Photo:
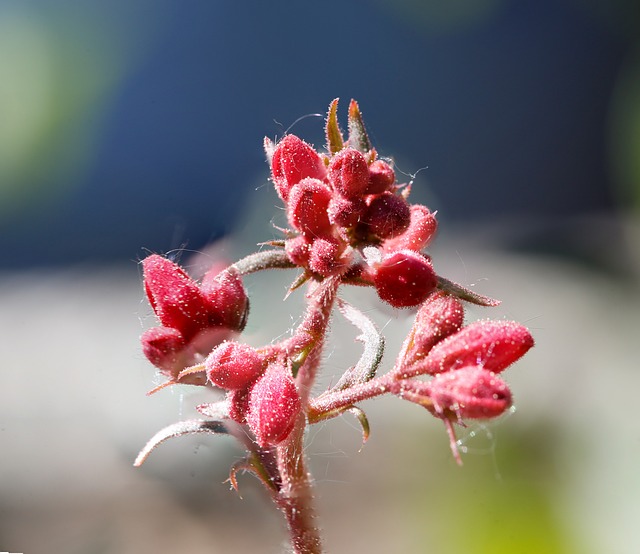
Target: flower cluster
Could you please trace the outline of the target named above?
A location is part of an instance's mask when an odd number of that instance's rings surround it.
[[[291,230],[285,242],[285,250],[291,262],[319,278],[343,274],[352,269],[357,253],[368,246],[375,250],[375,259],[370,258],[368,266],[359,266],[361,279],[374,285],[381,299],[395,307],[412,307],[421,304],[437,286],[437,278],[429,257],[421,252],[431,241],[437,229],[437,218],[427,207],[417,204],[411,205],[407,199],[410,188],[405,184],[398,184],[392,164],[378,157],[376,150],[370,145],[363,127],[357,105],[353,101],[350,107],[351,129],[358,125],[346,145],[335,120],[337,104],[336,100],[330,107],[328,126],[329,155],[316,152],[313,147],[294,135],[287,135],[275,145],[265,138],[265,149],[271,162],[271,175],[277,192],[284,203]]]
[[[485,419],[499,416],[512,405],[511,391],[498,374],[519,359],[533,346],[533,337],[525,327],[513,321],[483,320],[465,324],[463,301],[489,307],[499,303],[437,275],[426,249],[437,231],[436,214],[424,205],[409,203],[411,185],[398,183],[392,161],[379,157],[369,140],[357,103],[351,100],[346,141],[337,121],[337,99],[330,104],[326,125],[326,151],[320,151],[291,133],[275,143],[266,138],[264,144],[275,188],[285,207],[288,225],[281,240],[271,241],[272,249],[257,251],[220,272],[213,269],[198,283],[174,262],[155,254],[142,261],[146,294],[160,324],[142,334],[143,352],[168,380],[163,386],[177,383],[206,386],[224,392],[223,400],[197,406],[199,413],[214,419],[185,421],[163,430],[151,440],[135,462],[141,464],[152,449],[167,438],[187,433],[208,432],[232,434],[241,440],[250,454],[242,465],[232,468],[231,481],[240,467],[258,475],[288,519],[295,552],[318,552],[319,538],[307,520],[310,480],[304,464],[304,427],[349,412],[357,417],[367,438],[370,424],[358,403],[389,393],[422,406],[445,423],[456,460],[460,461],[453,427],[467,419]],[[289,291],[308,283],[306,314],[288,339],[255,348],[238,340],[248,315],[248,299],[242,283],[242,275],[275,268],[300,270]],[[396,308],[416,308],[415,321],[391,369],[379,376],[378,372],[384,357],[384,338],[367,316],[338,296],[342,286],[370,286],[381,300]],[[331,315],[337,310],[362,333],[363,356],[327,390],[315,396],[311,394],[322,363],[322,352]]]
[[[178,375],[185,367],[201,362],[214,346],[244,329],[248,312],[248,298],[240,277],[231,269],[218,273],[208,272],[204,277],[201,284],[197,283],[175,263],[154,253],[142,261],[146,295],[161,325],[147,330],[141,337],[143,352],[149,361],[168,377],[171,383],[176,382]],[[192,374],[181,383],[204,384],[202,375]]]

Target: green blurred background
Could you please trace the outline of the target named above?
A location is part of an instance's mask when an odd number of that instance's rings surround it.
[[[180,439],[159,449],[141,470],[130,467],[137,450],[161,426],[195,414],[192,406],[209,398],[187,388],[146,398],[154,373],[139,351],[138,335],[153,322],[140,290],[137,262],[147,251],[170,252],[192,267],[215,256],[240,257],[274,236],[279,202],[269,187],[261,137],[281,137],[288,128],[320,146],[323,112],[334,97],[359,100],[375,146],[414,181],[415,197],[438,211],[442,230],[431,252],[438,273],[504,300],[493,312],[471,308],[469,317],[508,317],[530,325],[538,346],[508,374],[518,408],[497,422],[461,430],[464,468],[453,463],[443,428],[427,414],[391,398],[366,405],[373,436],[362,450],[356,423],[345,418],[313,430],[308,437],[328,552],[633,554],[640,551],[640,424],[635,410],[640,383],[636,348],[640,326],[640,4],[630,0],[449,0],[328,0],[322,3],[145,0],[100,2],[0,1],[0,350],[0,551],[42,553],[280,552],[285,535],[278,516],[249,476],[241,480],[242,500],[222,483],[241,451],[224,439]],[[292,275],[276,274],[247,280],[253,306],[246,339],[259,346],[287,332],[302,307],[300,296],[280,303]],[[364,291],[354,291],[352,301],[373,314],[388,336],[389,363],[411,324],[410,315],[390,312]],[[357,343],[327,349],[327,381],[358,358]],[[333,337],[356,336],[336,321]]]

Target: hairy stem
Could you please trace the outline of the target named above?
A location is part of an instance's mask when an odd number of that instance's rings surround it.
[[[285,517],[289,529],[291,545],[295,554],[321,554],[322,548],[319,530],[316,524],[316,517],[313,505],[313,490],[311,477],[307,470],[304,452],[304,441],[305,417],[301,414],[289,438],[277,448],[277,460],[282,483],[275,500]]]
[[[391,393],[426,407],[433,406],[425,387],[419,394],[415,391],[417,383],[406,380],[399,380],[396,375],[389,373],[364,383],[355,385],[346,389],[329,391],[309,401],[307,417],[310,424],[338,416],[347,409],[364,400]]]
[[[288,258],[284,250],[268,250],[264,251],[258,252],[249,255],[229,267],[234,270],[240,275],[244,275],[267,269],[290,269],[296,267]]]

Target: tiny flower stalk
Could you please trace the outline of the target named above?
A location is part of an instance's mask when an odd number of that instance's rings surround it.
[[[246,256],[225,269],[215,263],[199,282],[168,258],[153,253],[142,261],[144,289],[158,324],[141,334],[142,352],[167,380],[151,392],[179,384],[209,388],[218,399],[195,407],[204,418],[174,424],[157,433],[142,450],[134,465],[141,465],[161,442],[187,434],[202,433],[231,436],[240,442],[247,455],[230,469],[230,483],[238,489],[237,473],[248,470],[258,478],[286,519],[293,553],[319,554],[323,549],[313,502],[313,481],[307,466],[305,438],[306,427],[350,412],[361,423],[365,442],[371,430],[361,403],[388,394],[417,405],[445,424],[454,458],[461,463],[454,428],[468,420],[497,418],[512,405],[512,393],[500,374],[533,347],[533,337],[527,328],[514,321],[484,319],[466,324],[464,302],[489,307],[500,303],[438,275],[438,266],[426,250],[435,237],[438,226],[435,210],[410,202],[411,186],[397,182],[392,160],[380,157],[370,141],[358,103],[350,101],[346,137],[338,126],[338,99],[330,103],[325,126],[326,148],[322,151],[291,133],[276,142],[265,138],[264,146],[273,184],[283,206],[288,225],[279,239],[261,243],[271,246]],[[288,338],[257,346],[247,344],[242,336],[249,314],[249,298],[243,283],[243,276],[272,269],[297,270],[284,300],[306,285],[306,312]],[[385,338],[366,314],[340,297],[342,289],[352,286],[367,287],[381,301],[396,309],[415,311],[415,320],[394,361],[385,362]],[[317,391],[317,377],[323,370],[323,352],[332,318],[336,312],[357,330],[363,353],[357,363],[343,372],[326,391]]]

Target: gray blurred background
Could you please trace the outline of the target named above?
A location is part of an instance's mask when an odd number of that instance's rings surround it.
[[[632,0],[361,0],[320,3],[139,0],[102,2],[0,1],[0,441],[0,551],[78,554],[280,552],[285,535],[279,518],[252,477],[241,478],[242,500],[222,482],[241,451],[224,437],[183,438],[162,446],[140,470],[130,466],[139,448],[161,426],[196,414],[192,406],[210,398],[198,389],[165,390],[147,399],[145,392],[159,381],[139,351],[138,336],[154,322],[142,294],[137,263],[149,251],[169,253],[192,268],[220,256],[232,259],[254,251],[256,243],[278,236],[270,224],[282,218],[261,148],[263,136],[281,137],[288,128],[318,146],[323,143],[321,115],[333,98],[340,96],[342,123],[350,97],[358,100],[374,143],[414,184],[414,198],[438,210],[442,231],[431,252],[438,273],[504,300],[500,309],[469,309],[469,318],[508,317],[529,325],[538,346],[508,374],[517,408],[499,421],[462,430],[464,468],[454,466],[442,426],[427,414],[392,398],[364,405],[372,423],[373,435],[363,449],[357,424],[346,417],[311,430],[308,446],[318,485],[318,501],[328,552],[491,553],[634,553],[640,550],[640,425],[635,409],[640,382],[636,351],[640,321],[640,6]],[[293,274],[283,272],[247,279],[253,307],[245,339],[258,346],[285,334],[301,312],[301,293],[281,302]],[[388,368],[412,318],[379,305],[368,291],[352,291],[349,298],[373,315],[388,336]],[[327,348],[327,381],[358,358],[357,343]],[[356,333],[336,318],[334,336],[355,338]]]

